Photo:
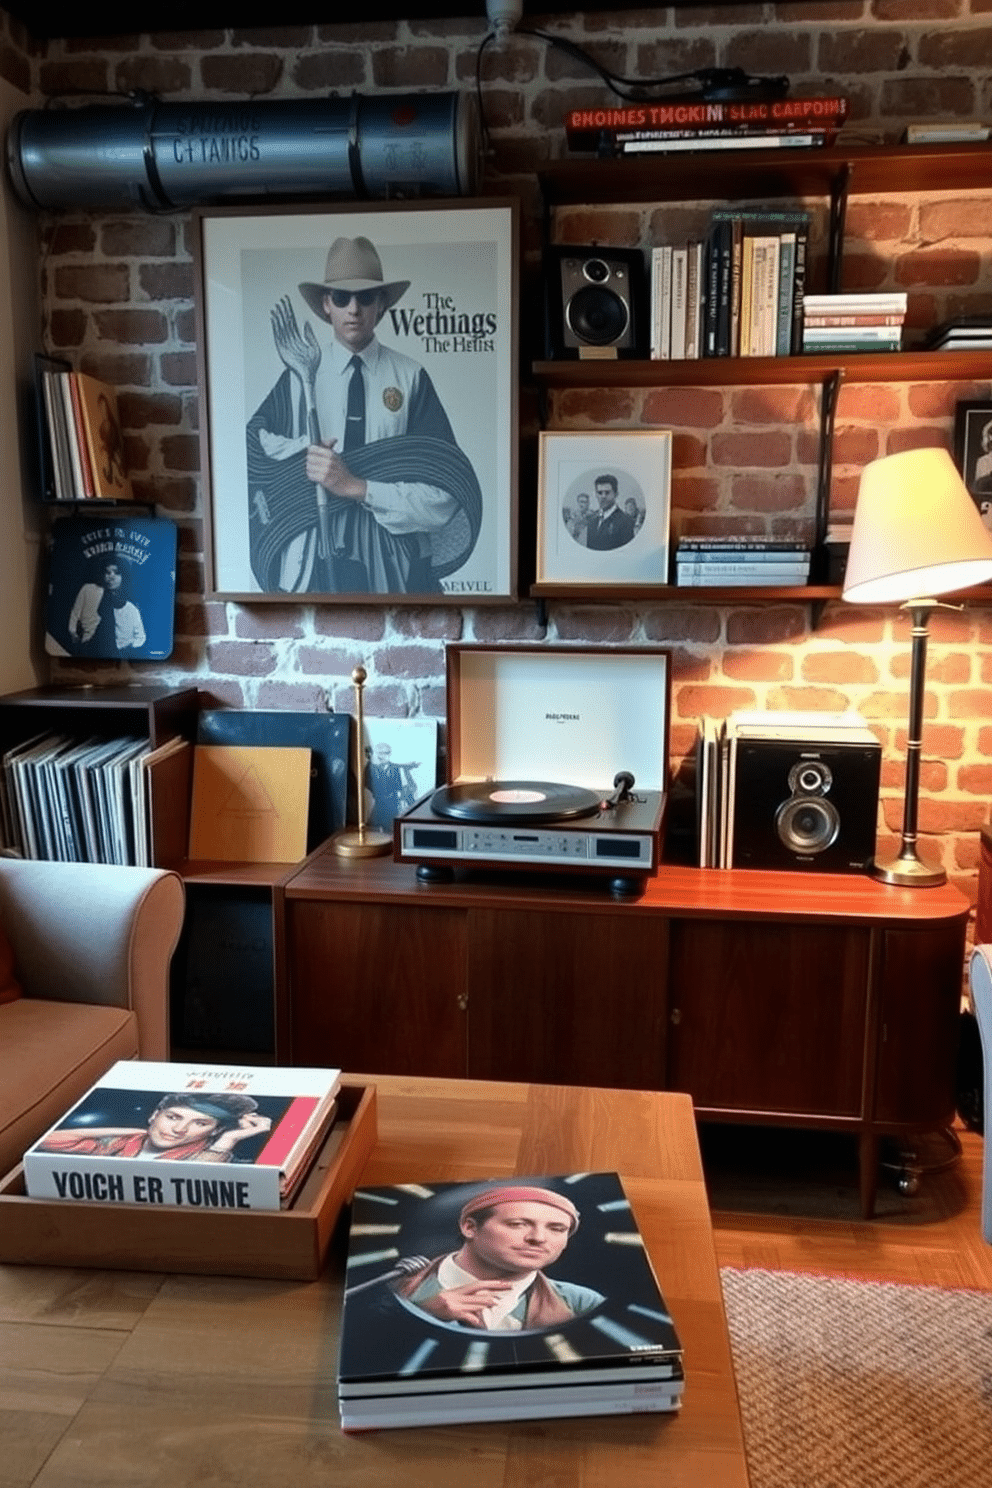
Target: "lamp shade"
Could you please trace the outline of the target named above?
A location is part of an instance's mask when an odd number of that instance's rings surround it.
[[[947,449],[932,447],[904,451],[869,463],[862,472],[842,597],[853,603],[903,603],[963,589],[992,579],[992,539]]]

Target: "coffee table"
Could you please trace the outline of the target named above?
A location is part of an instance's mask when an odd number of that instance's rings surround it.
[[[376,1432],[347,1437],[338,1430],[335,1391],[342,1250],[336,1246],[322,1278],[309,1283],[17,1266],[0,1266],[0,1401],[4,1402],[4,1488],[189,1488],[206,1483],[236,1483],[247,1488],[547,1488],[656,1488],[660,1484],[698,1484],[710,1488],[748,1488],[743,1437],[704,1182],[689,1097],[670,1093],[360,1075],[347,1078],[377,1085],[379,1138],[362,1181],[378,1183],[597,1170],[620,1171],[683,1341],[687,1384],[679,1415],[606,1417]]]

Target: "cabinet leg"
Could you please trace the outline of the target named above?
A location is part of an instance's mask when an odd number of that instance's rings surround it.
[[[869,1219],[873,1216],[877,1190],[879,1159],[879,1139],[874,1133],[863,1133],[859,1140],[859,1171],[861,1212],[863,1218]]]

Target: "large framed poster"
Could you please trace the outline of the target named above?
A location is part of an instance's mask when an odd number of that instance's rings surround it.
[[[368,601],[478,603],[512,597],[516,587],[518,207],[512,200],[377,206],[351,203],[282,210],[212,209],[195,213],[198,335],[208,594],[245,600]]]

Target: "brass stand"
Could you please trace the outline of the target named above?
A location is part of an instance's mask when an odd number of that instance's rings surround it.
[[[384,855],[392,850],[392,839],[390,835],[367,827],[365,820],[365,799],[364,795],[365,777],[363,687],[368,673],[359,665],[352,672],[356,700],[355,769],[358,802],[357,811],[357,831],[346,830],[336,835],[333,840],[334,851],[344,857],[360,858]]]

